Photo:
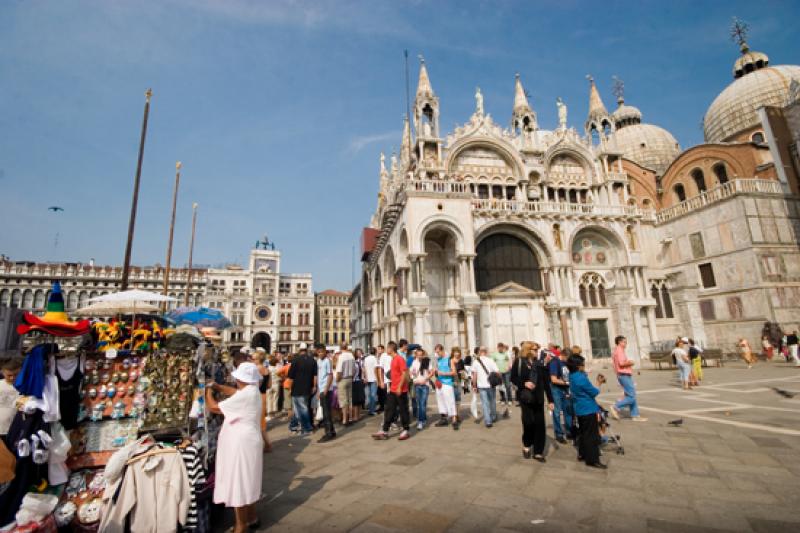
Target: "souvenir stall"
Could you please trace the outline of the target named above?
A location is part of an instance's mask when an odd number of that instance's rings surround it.
[[[30,334],[23,369],[15,384],[22,395],[38,399],[22,403],[6,443],[16,458],[16,476],[4,494],[0,508],[0,526],[17,520],[16,531],[52,531],[56,527],[76,531],[110,531],[145,530],[154,523],[180,525],[183,531],[209,531],[207,502],[211,491],[205,474],[210,441],[204,402],[204,382],[219,373],[215,347],[192,326],[167,327],[154,317],[71,322],[64,312],[59,285],[55,282],[45,317],[26,314],[19,333]],[[40,513],[33,516],[26,514],[23,500],[33,495],[41,497],[29,503]],[[172,487],[176,492],[162,498],[162,487]],[[162,296],[145,292],[144,300],[155,301]],[[67,337],[78,337],[79,342],[68,342]],[[152,501],[141,499],[147,493]],[[43,382],[41,393],[36,382]]]

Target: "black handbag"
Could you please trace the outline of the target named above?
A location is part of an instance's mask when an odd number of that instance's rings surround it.
[[[479,355],[478,361],[486,374],[487,374],[488,382],[491,387],[497,387],[503,383],[502,377],[499,372],[488,372]]]
[[[519,402],[523,404],[530,405],[536,403],[536,401],[533,389],[529,389],[523,385],[526,380],[522,377],[522,363],[523,361],[521,357],[518,362],[518,372],[520,387],[519,385],[517,397]],[[536,381],[534,381],[534,389],[536,385]]]

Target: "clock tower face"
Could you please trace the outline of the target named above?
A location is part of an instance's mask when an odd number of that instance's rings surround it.
[[[271,314],[271,313],[268,307],[261,306],[254,311],[254,315],[257,320],[262,322],[268,320]]]

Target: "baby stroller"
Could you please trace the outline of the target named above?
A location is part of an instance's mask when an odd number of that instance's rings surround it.
[[[599,412],[600,416],[599,425],[602,442],[601,447],[611,444],[613,445],[617,455],[624,455],[625,453],[621,440],[621,436],[612,432],[611,430],[611,426],[608,420],[608,411],[600,406]]]

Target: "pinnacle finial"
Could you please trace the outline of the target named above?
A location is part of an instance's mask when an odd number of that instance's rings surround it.
[[[426,66],[425,61],[421,54],[419,55],[420,65],[419,78],[417,90],[416,95],[424,94],[433,94],[433,90],[431,85]]]
[[[747,35],[749,31],[749,25],[745,22],[737,17],[733,17],[733,21],[730,30],[730,36],[731,40],[739,44],[742,53],[746,53],[749,48],[746,41]]]

